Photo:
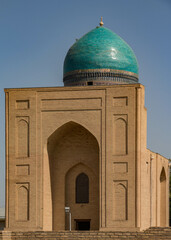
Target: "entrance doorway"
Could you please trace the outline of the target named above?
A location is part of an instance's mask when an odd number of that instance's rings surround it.
[[[90,222],[91,220],[90,219],[82,220],[79,219],[78,221],[78,219],[74,221],[76,221],[76,230],[86,231],[90,230]]]

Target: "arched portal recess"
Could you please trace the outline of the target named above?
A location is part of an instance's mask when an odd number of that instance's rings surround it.
[[[166,175],[164,167],[163,166],[160,176],[160,225],[161,227],[165,227],[166,225]]]
[[[90,221],[90,229],[94,230],[99,228],[99,146],[97,141],[93,134],[81,125],[74,122],[68,122],[56,130],[48,139],[48,151],[50,167],[51,190],[52,196],[52,214],[53,230],[63,230],[68,228],[66,222],[67,217],[64,212],[64,208],[66,205],[71,208],[72,218],[72,230],[76,230],[77,221]],[[77,203],[76,198],[76,180],[79,174],[84,173],[88,177],[89,181],[89,203]]]

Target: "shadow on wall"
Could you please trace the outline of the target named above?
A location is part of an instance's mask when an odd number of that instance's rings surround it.
[[[5,218],[2,219],[1,217],[0,222],[0,230],[3,230],[5,227]]]
[[[5,208],[0,208],[0,230],[3,230],[5,227]]]

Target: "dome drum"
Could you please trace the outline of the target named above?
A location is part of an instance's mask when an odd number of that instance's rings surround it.
[[[133,84],[138,82],[138,75],[134,73],[122,70],[102,69],[98,69],[92,70],[94,69],[90,69],[86,70],[76,70],[65,74],[64,77],[63,82],[64,80],[64,86],[77,86],[96,85],[104,85],[123,84]]]

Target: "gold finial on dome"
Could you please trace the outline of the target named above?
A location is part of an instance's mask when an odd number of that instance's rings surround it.
[[[99,24],[101,25],[99,26],[103,26],[104,22],[103,24],[102,18],[101,16],[101,20]]]

